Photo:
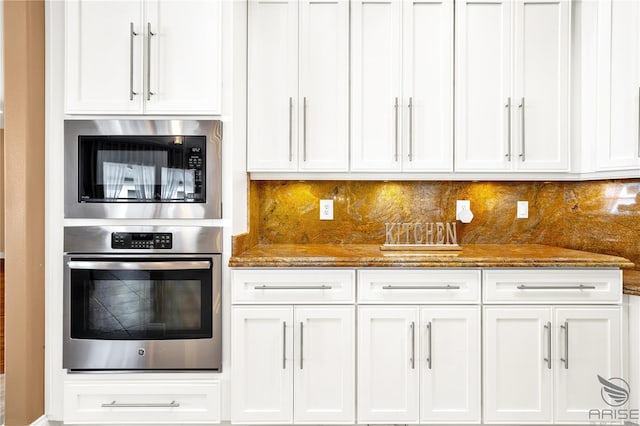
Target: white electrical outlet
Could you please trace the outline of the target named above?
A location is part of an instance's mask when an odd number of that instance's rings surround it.
[[[517,218],[528,218],[528,201],[518,201],[517,204]]]
[[[320,220],[333,220],[333,200],[320,200]]]
[[[470,200],[457,200],[456,203],[456,220],[461,220],[460,213],[468,209],[470,212]]]

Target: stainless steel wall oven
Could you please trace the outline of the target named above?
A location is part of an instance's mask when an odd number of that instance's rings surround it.
[[[65,217],[72,218],[198,218],[215,219],[221,217],[221,139],[222,125],[220,121],[204,120],[66,120],[65,125]]]
[[[63,367],[72,370],[221,370],[221,232],[220,228],[183,226],[161,227],[104,226],[100,227],[66,227],[64,235],[64,322]]]

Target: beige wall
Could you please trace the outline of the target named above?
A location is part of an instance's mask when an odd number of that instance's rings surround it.
[[[5,127],[5,213],[6,341],[5,363],[6,371],[6,402],[5,425],[27,425],[40,417],[44,411],[44,104],[44,0],[4,1]]]

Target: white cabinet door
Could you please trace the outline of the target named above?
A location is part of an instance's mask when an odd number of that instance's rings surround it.
[[[517,145],[514,150],[517,154],[515,158],[518,170],[537,171],[566,171],[568,167],[569,127],[569,111],[570,29],[570,2],[565,0],[519,0],[515,5],[515,102],[517,102],[517,135],[513,138]]]
[[[306,171],[348,171],[349,127],[349,67],[349,0],[320,1],[312,0],[303,0],[299,2],[300,14],[299,42],[300,46],[300,90],[298,106],[302,108],[299,115],[300,143],[299,152],[301,152],[299,163],[300,169]]]
[[[512,75],[511,64],[512,21],[511,17],[513,4],[512,0],[457,0],[456,5],[456,58],[455,115],[456,159],[455,167],[457,171],[501,171],[510,170],[512,162],[517,159],[511,151],[511,133],[513,129],[512,116],[516,103],[511,94]]]
[[[622,340],[621,336],[622,320],[622,307],[581,307],[579,308],[559,308],[555,310],[554,326],[556,351],[555,364],[555,391],[556,397],[555,422],[587,422],[589,418],[589,410],[599,408],[611,408],[603,402],[602,384],[597,376],[607,380],[611,379],[615,385],[623,386],[617,378],[622,378]]]
[[[248,171],[289,171],[297,169],[298,71],[298,0],[282,1],[250,0],[248,6],[248,105],[247,118],[248,128],[247,141]]]
[[[414,307],[358,307],[358,422],[363,423],[418,423],[419,417],[418,411],[419,387],[418,369],[420,360],[417,358],[419,346],[418,317],[418,309]]]
[[[65,112],[70,114],[79,113],[114,113],[142,113],[143,88],[142,84],[143,64],[142,60],[143,50],[143,2],[137,0],[113,2],[109,1],[73,0],[66,2],[65,51],[66,58],[65,81]]]
[[[293,307],[272,307],[232,307],[231,359],[233,380],[231,382],[231,421],[239,423],[271,423],[288,424],[293,422],[293,378],[292,374],[293,362]]]
[[[376,0],[372,1],[353,0],[351,6],[351,171],[401,171],[401,133],[403,102],[401,98],[401,44],[402,2],[397,0]]]
[[[355,322],[354,313],[355,307],[295,307],[294,361],[294,417],[296,423],[317,424],[337,423],[346,424],[355,422]]]
[[[422,308],[420,314],[420,372],[420,418],[421,423],[479,423],[481,418],[480,403],[481,378],[480,349],[480,306],[472,307],[430,307]]]
[[[453,159],[453,0],[403,0],[403,103],[404,107],[403,140],[403,171],[452,171]]]
[[[552,352],[551,308],[536,308],[500,306],[502,307],[485,307],[483,322],[484,336],[483,399],[484,421],[496,423],[525,422],[541,423],[552,421],[553,394],[552,389],[552,361],[554,357]]]
[[[603,0],[598,2],[598,33],[600,39],[598,49],[598,115],[597,168],[601,170],[610,170],[640,167],[640,98],[640,2],[623,0]]]
[[[221,82],[221,17],[220,12],[221,0],[145,0],[146,8],[146,18],[142,32],[147,44],[146,55],[147,67],[145,97],[145,112],[157,114],[220,114]]]

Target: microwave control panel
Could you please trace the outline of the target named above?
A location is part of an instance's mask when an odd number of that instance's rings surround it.
[[[187,199],[200,200],[203,198],[203,169],[204,153],[202,147],[191,147],[188,153],[187,160],[187,169],[193,171],[194,185],[194,192],[186,194]]]
[[[114,232],[111,236],[111,249],[172,249],[172,233],[126,233]]]

